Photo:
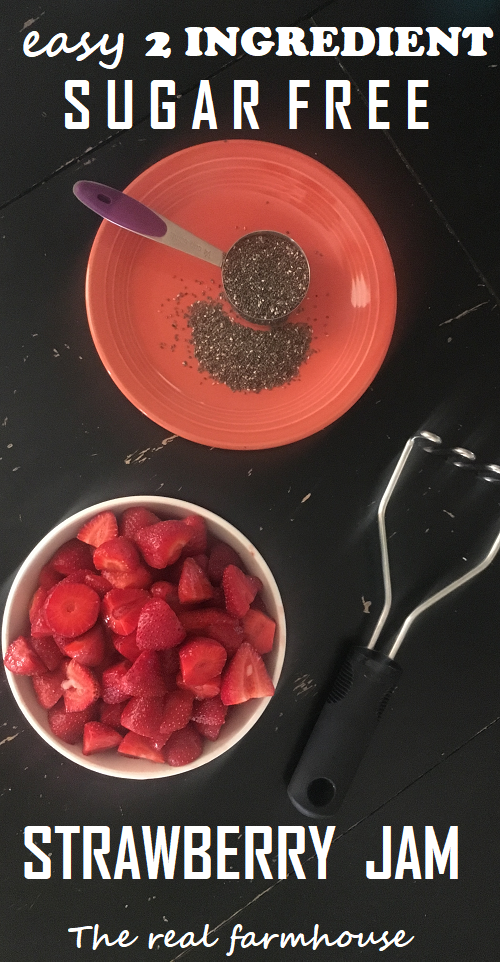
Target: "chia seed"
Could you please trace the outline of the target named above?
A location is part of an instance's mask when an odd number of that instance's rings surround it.
[[[211,300],[195,302],[188,310],[186,317],[192,332],[193,349],[201,372],[207,372],[214,380],[226,384],[232,391],[249,391],[257,393],[264,389],[270,389],[288,383],[298,376],[300,365],[308,358],[312,335],[312,329],[306,323],[289,323],[275,327],[267,331],[256,330],[233,321],[218,302]]]
[[[266,324],[286,318],[300,303],[307,291],[309,283],[309,267],[306,257],[298,245],[285,235],[270,231],[249,233],[237,241],[229,250],[225,257],[222,269],[224,289],[231,304],[242,316],[256,323]]]

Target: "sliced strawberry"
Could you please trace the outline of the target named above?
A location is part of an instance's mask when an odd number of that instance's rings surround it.
[[[127,673],[132,664],[124,659],[124,660],[110,666],[103,671],[101,681],[102,700],[107,704],[115,705],[125,702],[129,697],[123,690],[121,686],[124,677]]]
[[[114,588],[105,595],[102,601],[102,614],[105,622],[113,632],[123,635],[127,635],[136,630],[141,610],[144,604],[149,598],[148,592],[143,589],[135,588]]]
[[[106,577],[95,572],[86,570],[85,575],[85,583],[94,590],[99,596],[102,599],[107,592],[113,587]]]
[[[221,689],[221,700],[225,705],[240,704],[250,699],[274,695],[274,686],[261,657],[250,644],[244,642],[233,656],[226,668],[223,675]]]
[[[32,622],[37,614],[43,607],[49,592],[49,589],[45,587],[39,586],[36,590],[30,602],[29,613],[30,622]],[[62,576],[58,576],[58,580],[61,580]]]
[[[241,568],[243,567],[242,562],[236,551],[226,543],[219,541],[214,544],[209,556],[208,575],[213,584],[220,584],[222,580],[224,570],[229,564]]]
[[[52,564],[49,562],[40,571],[38,582],[39,586],[47,590],[54,586],[63,576],[53,568]]]
[[[175,562],[180,556],[182,550],[189,541],[192,535],[191,528],[182,521],[172,520],[167,520],[139,529],[133,537],[139,548],[146,563],[155,569],[160,569]]]
[[[140,564],[138,567],[132,570],[120,571],[111,571],[103,568],[102,573],[112,587],[121,588],[148,588],[152,581],[153,577],[149,569],[144,565]]]
[[[179,609],[180,605],[178,596],[177,585],[167,581],[155,581],[150,588],[150,594],[154,597],[160,597],[165,601],[176,611]]]
[[[36,653],[43,661],[48,671],[55,671],[61,663],[63,654],[56,643],[54,639],[51,635],[44,635],[40,636],[31,636],[30,643]]]
[[[118,525],[115,515],[110,511],[103,511],[96,515],[84,524],[77,534],[77,539],[94,547],[98,547],[103,543],[110,540],[118,535]]]
[[[124,707],[121,717],[121,724],[126,728],[140,735],[147,737],[153,737],[159,730],[163,709],[163,697],[145,696],[132,696]]]
[[[250,642],[259,654],[264,654],[270,652],[273,646],[276,627],[275,621],[262,611],[256,609],[250,608],[242,620],[245,641]]]
[[[84,755],[88,755],[118,747],[122,739],[122,735],[113,728],[106,725],[98,721],[93,721],[85,723],[83,731],[83,746],[82,751]]]
[[[223,725],[210,725],[205,723],[199,722],[193,722],[196,728],[202,737],[210,741],[215,741],[218,739],[222,726]]]
[[[65,665],[66,673],[66,679],[62,684],[64,701],[65,707],[67,712],[82,711],[92,704],[97,701],[100,696],[101,688],[97,678],[91,669],[77,663],[74,659],[70,659]]]
[[[163,713],[159,728],[159,732],[168,737],[173,732],[184,728],[190,720],[192,714],[194,697],[192,692],[177,690],[168,694],[165,699]]]
[[[258,579],[253,579],[231,563],[224,570],[222,581],[222,585],[224,593],[227,612],[241,619],[247,612],[259,589]]]
[[[191,536],[189,541],[184,548],[184,554],[192,555],[207,552],[208,534],[205,520],[201,517],[197,515],[188,515],[183,519],[184,523],[190,527],[191,531]]]
[[[214,639],[221,643],[229,654],[233,654],[244,640],[242,624],[239,620],[225,611],[211,607],[189,611],[183,611],[179,613],[179,618],[187,632],[194,632]]]
[[[183,684],[191,686],[197,686],[202,685],[220,675],[227,659],[227,652],[221,644],[212,639],[200,636],[183,643],[179,650],[180,667]]]
[[[9,644],[4,659],[4,664],[12,673],[31,676],[45,673],[47,669],[46,665],[35,651],[34,651],[29,642],[25,637],[20,635]]]
[[[218,675],[202,684],[188,684],[184,683],[181,672],[179,672],[176,678],[177,687],[182,690],[187,690],[193,693],[195,699],[202,701],[214,697],[220,693],[221,687],[222,676]]]
[[[140,562],[139,553],[135,545],[130,539],[123,536],[118,536],[113,539],[103,543],[93,551],[93,562],[95,567],[100,571],[106,570],[108,572],[130,572],[139,566]]]
[[[203,746],[203,742],[199,733],[193,724],[189,723],[186,727],[179,731],[175,731],[170,737],[163,750],[163,755],[166,762],[173,767],[178,767],[190,764],[194,761],[202,754]]]
[[[85,584],[68,582],[64,580],[53,587],[48,595],[44,608],[44,614],[51,633],[63,635],[68,638],[74,638],[89,630],[96,622],[100,607],[100,599],[97,593]]]
[[[121,688],[128,695],[140,696],[141,695],[160,696],[165,694],[167,690],[163,675],[161,659],[157,651],[142,651],[121,681]]]
[[[192,720],[196,722],[212,726],[221,726],[225,721],[228,709],[223,703],[219,695],[199,702],[195,705],[192,716]]]
[[[101,664],[105,653],[105,643],[104,630],[100,624],[95,624],[91,629],[80,636],[71,641],[67,641],[63,648],[64,654],[73,659],[80,664],[90,667],[95,667]]]
[[[118,635],[113,635],[113,645],[118,652],[126,659],[131,662],[134,662],[141,652],[136,643],[136,633],[135,631],[126,636]]]
[[[59,573],[63,575],[68,575],[79,569],[92,568],[92,554],[89,546],[75,538],[70,540],[62,545],[55,553],[50,562],[53,568]]]
[[[121,713],[123,709],[123,703],[110,704],[100,701],[98,706],[99,710],[98,714],[98,718],[103,724],[113,728],[120,732],[123,735],[126,731],[121,724]]]
[[[187,557],[184,562],[178,585],[178,593],[179,601],[183,604],[191,604],[209,600],[212,596],[213,592],[212,585],[200,566],[193,557]]]
[[[161,658],[164,674],[169,675],[174,674],[179,671],[179,654],[177,646],[168,649],[164,649],[159,653]]]
[[[159,597],[155,597],[146,601],[140,613],[138,621],[136,637],[137,646],[142,650],[160,650],[178,645],[184,638],[186,633],[179,620],[168,604]]]
[[[87,575],[94,569],[83,568],[79,568],[64,577],[64,581],[66,581],[69,583],[86,583]]]
[[[66,680],[66,666],[64,662],[55,671],[49,671],[42,675],[33,676],[33,687],[38,701],[41,706],[47,710],[53,707],[63,695],[62,683]]]
[[[157,763],[164,763],[165,759],[160,751],[154,748],[149,739],[133,732],[129,731],[124,737],[118,747],[118,752],[125,755],[145,759]]]
[[[48,722],[52,732],[63,741],[69,744],[75,744],[82,739],[84,726],[87,721],[95,720],[97,708],[97,704],[93,703],[84,710],[72,712],[68,712],[65,708],[63,698],[48,711]]]
[[[137,531],[141,528],[149,526],[158,523],[160,519],[151,511],[143,507],[132,507],[125,510],[122,515],[119,522],[119,533],[124,536],[133,539]]]

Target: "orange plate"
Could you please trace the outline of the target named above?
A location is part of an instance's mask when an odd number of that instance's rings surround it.
[[[386,354],[395,321],[396,289],[392,261],[383,236],[373,216],[353,190],[333,172],[306,155],[269,142],[232,140],[206,143],[169,155],[132,181],[126,192],[224,251],[246,232],[269,229],[289,233],[303,249],[311,265],[311,288],[295,318],[313,326],[313,351],[292,383],[258,393],[233,391],[198,370],[184,313],[189,304],[205,297],[217,297],[221,289],[220,271],[206,263],[103,222],[96,235],[88,265],[86,295],[90,329],[100,357],[115,383],[131,402],[154,421],[178,435],[206,445],[232,449],[263,449],[301,440],[330,424],[348,410],[370,385]]]

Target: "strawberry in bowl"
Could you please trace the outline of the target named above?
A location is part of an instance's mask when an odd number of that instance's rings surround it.
[[[18,571],[6,602],[2,632],[4,660],[10,687],[23,713],[38,733],[57,750],[80,765],[105,774],[136,779],[163,777],[203,765],[236,744],[259,718],[274,692],[284,660],[285,620],[277,584],[263,558],[236,528],[205,509],[176,499],[144,496],[115,499],[83,510],[59,524],[35,548]]]

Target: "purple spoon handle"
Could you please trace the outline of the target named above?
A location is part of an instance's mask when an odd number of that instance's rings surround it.
[[[115,189],[96,182],[83,180],[75,183],[73,189],[75,196],[85,205],[105,219],[123,228],[152,240],[201,259],[221,268],[225,253],[129,196]]]
[[[162,238],[167,232],[167,225],[161,217],[149,208],[131,197],[114,188],[92,181],[80,180],[73,185],[73,193],[82,203],[107,220],[130,231],[153,238]]]

